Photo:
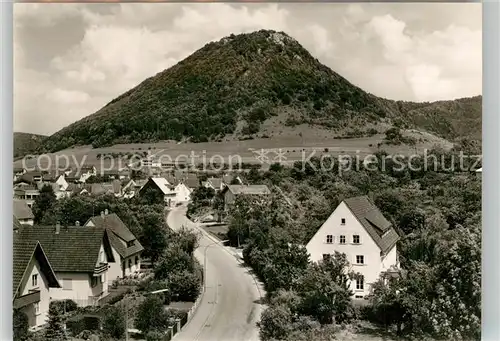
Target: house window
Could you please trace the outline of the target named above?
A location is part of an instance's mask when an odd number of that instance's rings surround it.
[[[356,280],[356,290],[364,290],[364,277],[362,276],[357,279]]]
[[[345,225],[346,218],[345,220],[345,218],[341,218],[341,225]]]
[[[128,266],[130,269],[132,266],[132,261],[133,260],[129,259]]]
[[[344,235],[341,235],[340,238],[340,244],[345,244],[346,243],[346,239]]]
[[[91,286],[92,288],[96,286],[97,286],[98,282],[98,278],[96,276],[92,276],[91,281]]]
[[[139,258],[137,255],[135,258],[135,265],[137,266],[139,262]]]
[[[33,302],[33,307],[35,315],[41,314],[40,313],[40,311],[39,302],[35,302],[34,304]]]
[[[331,259],[331,255],[329,254],[323,254],[323,261],[327,261],[327,260]]]
[[[355,295],[355,298],[357,299],[361,299],[364,297],[361,295]]]
[[[326,237],[327,241],[325,241],[329,244],[333,243],[333,235],[327,235],[327,239]]]
[[[360,236],[358,235],[353,235],[353,244],[359,244],[360,242]]]
[[[33,274],[32,277],[32,285],[33,287],[37,287],[38,283],[37,285],[37,281],[38,275],[37,274]]]
[[[364,256],[362,255],[356,255],[356,264],[364,264]]]
[[[63,290],[72,290],[72,279],[69,279],[67,278],[62,280],[63,284]]]

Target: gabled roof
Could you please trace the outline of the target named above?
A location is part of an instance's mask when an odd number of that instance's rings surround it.
[[[176,186],[179,182],[179,178],[178,180],[174,175],[170,174],[167,174],[162,177],[165,178],[169,184]]]
[[[245,195],[267,195],[271,193],[267,185],[247,185],[249,186],[241,185],[228,185],[224,190],[225,193],[225,191],[229,191],[236,195],[242,194]]]
[[[20,176],[19,181],[23,181],[31,184],[33,184],[37,182],[33,179],[36,177],[42,177],[42,173],[38,171],[31,171],[26,173],[25,173]]]
[[[223,179],[219,178],[217,178],[211,177],[206,180],[210,185],[216,189],[220,189],[223,183]]]
[[[192,188],[196,188],[200,187],[200,180],[197,174],[192,173],[188,173],[184,180],[184,182],[188,187]]]
[[[137,239],[119,217],[116,213],[111,213],[109,214],[95,216],[89,219],[96,227],[101,227],[109,230],[116,234],[122,239],[127,242]]]
[[[135,186],[136,187],[141,188],[149,181],[146,179],[137,179],[139,180],[134,180]]]
[[[223,182],[227,185],[232,184],[230,183],[234,180],[237,180],[239,184],[242,184],[240,177],[238,175],[228,174],[224,174],[222,178]]]
[[[57,278],[43,249],[38,240],[21,240],[15,233],[13,243],[13,296],[14,299],[19,290],[22,280],[25,275],[28,266],[32,258],[36,257],[42,273],[49,283],[49,287],[60,287]]]
[[[168,182],[165,178],[158,177],[158,178],[153,177],[149,179],[164,193],[162,194],[167,194],[171,192],[171,188],[169,183]]]
[[[86,225],[92,222],[94,226],[104,228],[111,232],[108,234],[111,244],[120,255],[122,258],[128,257],[144,250],[143,247],[134,235],[116,214],[112,213],[113,214],[101,215],[90,218]],[[128,247],[123,244],[122,240],[128,243],[133,242],[133,244]]]
[[[55,226],[24,226],[15,234],[20,240],[29,241],[39,241],[45,252],[55,272],[79,272],[92,273],[97,263],[101,245],[104,244],[110,261],[114,261],[110,248],[109,240],[105,229],[100,227],[87,227],[79,226],[65,227],[61,226],[59,234],[55,234],[56,230]]]
[[[371,237],[381,250],[383,254],[390,250],[396,243],[400,239],[398,234],[392,225],[383,215],[370,199],[366,196],[359,196],[346,199],[343,201],[356,218],[366,230]]]
[[[99,183],[87,184],[82,187],[88,192],[94,195],[106,194],[107,193],[119,194],[121,190],[121,182],[118,180],[113,180],[115,181],[104,183]]]
[[[34,216],[31,209],[27,204],[25,200],[15,199],[14,198],[13,205],[13,211],[14,217],[15,217],[20,220],[27,219],[32,219],[35,217]]]

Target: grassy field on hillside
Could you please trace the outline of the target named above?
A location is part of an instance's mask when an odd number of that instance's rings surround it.
[[[397,154],[408,155],[416,153],[422,153],[426,150],[443,141],[429,140],[411,147],[403,145],[397,146],[384,145],[378,146],[383,140],[384,135],[376,135],[371,137],[346,139],[322,138],[291,136],[228,142],[186,143],[181,144],[169,142],[134,144],[122,144],[104,148],[83,147],[65,150],[55,153],[41,155],[36,159],[18,160],[14,162],[14,167],[26,166],[31,167],[37,166],[44,169],[57,165],[61,166],[65,165],[67,160],[71,166],[80,165],[93,165],[99,168],[105,167],[110,168],[125,167],[128,162],[118,159],[112,159],[111,154],[135,154],[142,155],[145,151],[156,155],[163,161],[190,162],[212,164],[229,163],[236,167],[239,162],[246,163],[260,164],[264,167],[275,162],[289,163],[299,160],[304,160],[311,156],[331,155],[336,156],[345,154],[362,157],[383,150],[391,154]],[[98,155],[107,155],[99,159]],[[445,148],[451,146],[445,144]]]

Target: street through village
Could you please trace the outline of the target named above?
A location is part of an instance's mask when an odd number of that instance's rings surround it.
[[[191,320],[186,324],[181,332],[174,337],[176,341],[255,341],[259,340],[257,324],[262,308],[260,295],[264,293],[254,278],[233,253],[230,249],[220,245],[217,239],[209,235],[186,217],[186,206],[174,207],[167,215],[167,224],[174,230],[179,230],[184,226],[189,229],[193,229],[200,234],[199,246],[194,255],[201,263],[206,265],[205,277],[206,288],[200,303]],[[206,262],[203,260],[206,253]]]

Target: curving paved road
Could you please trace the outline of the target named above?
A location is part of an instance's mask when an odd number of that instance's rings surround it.
[[[262,306],[259,302],[261,297],[260,293],[264,294],[260,286],[238,260],[236,255],[229,249],[214,243],[219,240],[209,235],[186,217],[186,206],[181,206],[172,209],[167,216],[168,225],[174,230],[178,230],[183,226],[200,232],[201,236],[198,249],[194,252],[196,257],[202,265],[204,261],[205,246],[213,244],[206,249],[206,289],[199,306],[192,318],[174,338],[175,341],[258,341],[259,339],[256,323],[259,319]]]

